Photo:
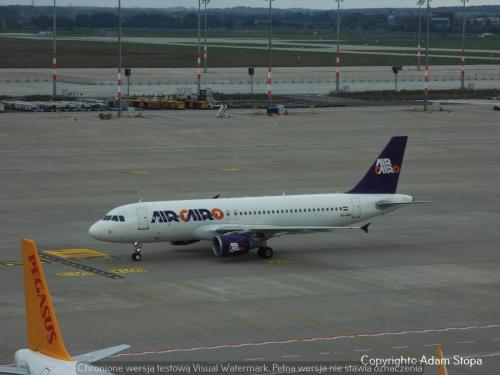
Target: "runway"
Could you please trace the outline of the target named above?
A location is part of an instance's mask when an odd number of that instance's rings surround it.
[[[230,119],[217,119],[214,112],[144,112],[144,117],[99,121],[95,113],[59,114],[0,114],[0,233],[3,239],[0,251],[0,333],[0,363],[12,363],[15,350],[26,346],[22,282],[18,238],[23,235],[36,240],[44,256],[45,271],[69,353],[76,354],[124,343],[132,348],[112,358],[115,362],[146,361],[338,362],[358,362],[364,356],[371,358],[432,355],[436,344],[442,345],[445,355],[482,358],[482,366],[449,366],[449,374],[493,374],[500,365],[500,261],[498,148],[500,144],[499,114],[487,106],[456,106],[442,112],[424,113],[405,107],[357,108],[293,111],[287,116],[272,119],[252,111],[231,111]],[[395,135],[410,136],[398,191],[434,203],[404,208],[374,220],[369,233],[337,233],[282,237],[270,241],[276,257],[265,262],[254,254],[232,259],[215,258],[207,242],[178,248],[168,244],[144,245],[142,263],[131,261],[132,245],[98,243],[87,234],[88,227],[114,206],[137,201],[203,198],[221,194],[225,197],[236,196],[342,192],[356,184],[390,137]],[[438,373],[436,368],[427,367],[426,374]]]

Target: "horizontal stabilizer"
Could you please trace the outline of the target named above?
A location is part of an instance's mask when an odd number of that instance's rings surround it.
[[[421,204],[432,203],[432,201],[422,201],[402,202],[384,201],[380,201],[376,203],[376,207],[379,209],[385,209],[393,207],[403,206],[406,205]]]
[[[129,348],[129,345],[119,345],[84,354],[74,357],[75,361],[82,363],[91,364],[105,358],[109,357],[113,355]]]
[[[25,375],[29,375],[29,373],[27,369],[17,367],[5,366],[0,366],[0,374],[14,374]]]

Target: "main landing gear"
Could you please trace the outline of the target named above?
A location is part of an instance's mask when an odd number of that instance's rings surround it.
[[[271,247],[263,246],[258,249],[258,256],[261,258],[265,259],[269,259],[273,257],[273,250]]]
[[[137,242],[134,242],[135,251],[131,256],[132,260],[136,261],[140,261],[142,258],[141,252],[142,248],[142,244],[136,241]]]

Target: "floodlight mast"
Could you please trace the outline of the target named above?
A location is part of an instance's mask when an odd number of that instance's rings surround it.
[[[201,0],[198,0],[198,26],[197,47],[197,59],[196,70],[197,90],[197,97],[198,101],[201,95]]]
[[[207,13],[207,6],[210,1],[211,0],[203,0],[204,4],[204,73],[207,74],[208,72],[208,65],[207,61],[208,51],[207,40],[208,36]]]
[[[118,61],[117,84],[117,92],[118,112],[118,116],[121,116],[122,112],[122,19],[121,0],[118,0],[118,50],[119,48],[118,55]]]
[[[418,21],[418,35],[417,56],[417,68],[419,72],[421,69],[421,28],[422,24],[421,20],[422,6],[425,2],[425,0],[418,0],[417,5],[419,6]]]
[[[466,21],[466,3],[470,0],[460,0],[463,4],[463,9],[462,30],[462,41],[461,62],[461,89],[464,90],[465,88],[465,43]]]
[[[57,38],[56,33],[57,29],[56,10],[56,0],[54,0],[53,3],[53,36],[52,71],[52,80],[53,84],[52,95],[52,100],[55,100],[57,95]],[[33,5],[34,7],[34,2]]]
[[[272,26],[272,2],[275,0],[265,0],[269,2],[269,7],[268,20],[269,24],[268,33],[268,63],[267,86],[268,108],[272,107],[272,31],[273,33]]]
[[[426,62],[425,66],[424,85],[424,97],[425,95],[424,104],[424,110],[426,111],[428,110],[429,90],[429,54],[430,32],[430,0],[425,0],[427,1],[426,14],[427,23],[426,38]]]
[[[340,41],[341,19],[341,9],[340,4],[342,0],[335,0],[337,3],[337,37],[336,58],[336,93],[339,94],[340,92]]]

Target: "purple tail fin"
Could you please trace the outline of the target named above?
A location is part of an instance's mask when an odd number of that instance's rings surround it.
[[[395,194],[396,192],[399,177],[402,167],[403,158],[407,142],[407,136],[397,136],[393,137],[369,169],[364,177],[348,194]]]

